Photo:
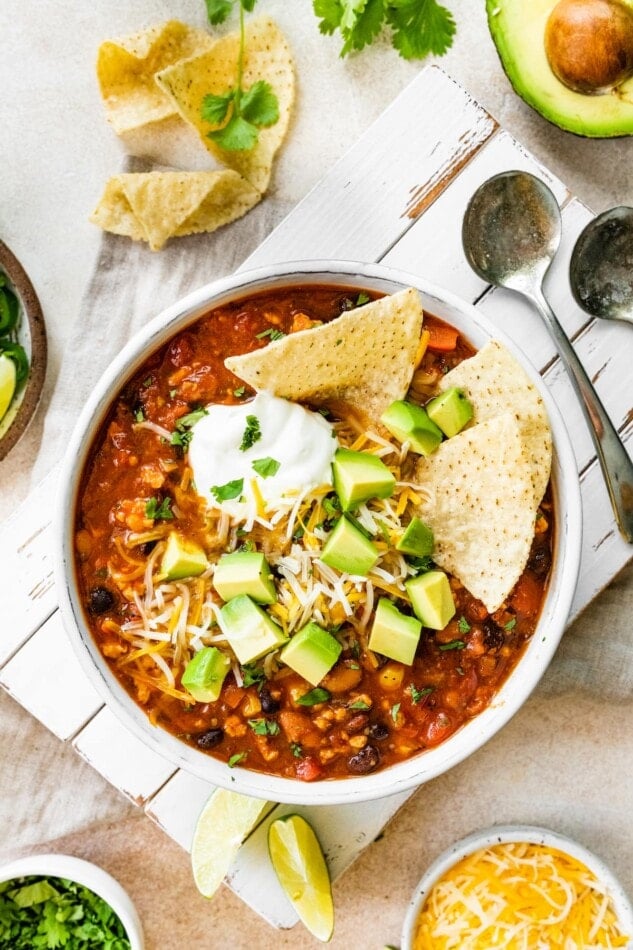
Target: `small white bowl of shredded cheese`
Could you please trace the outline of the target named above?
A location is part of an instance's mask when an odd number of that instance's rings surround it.
[[[451,846],[430,866],[420,881],[409,906],[402,933],[402,950],[525,950],[590,950],[607,947],[633,948],[633,906],[616,877],[597,856],[567,837],[540,827],[513,825],[494,827],[475,832]]]

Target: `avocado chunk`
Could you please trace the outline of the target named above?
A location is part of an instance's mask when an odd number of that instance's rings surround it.
[[[431,571],[420,575],[406,582],[405,586],[409,595],[415,613],[425,627],[437,630],[443,630],[455,613],[455,605],[447,575],[441,571]]]
[[[215,647],[204,647],[189,661],[181,678],[181,685],[189,692],[196,702],[207,703],[216,701],[219,697],[225,677],[229,670],[231,665],[230,657]]]
[[[343,511],[350,511],[369,499],[389,497],[393,492],[395,485],[395,477],[384,463],[377,456],[340,447],[335,453],[332,465],[334,486]]]
[[[242,594],[230,600],[219,612],[219,625],[241,664],[250,663],[260,658],[286,642],[286,638],[282,630],[263,609],[247,595]]]
[[[381,421],[385,426],[401,443],[409,442],[413,451],[424,456],[432,454],[437,448],[442,440],[442,431],[429,417],[425,409],[415,404],[400,400],[392,403],[385,411],[381,417]]]
[[[432,555],[434,544],[434,538],[432,530],[423,522],[418,517],[414,516],[409,523],[403,535],[396,545],[396,549],[405,554],[417,557],[426,557]]]
[[[486,5],[489,28],[503,67],[515,91],[533,108],[554,125],[579,135],[590,137],[609,137],[633,134],[633,78],[619,84],[615,93],[603,95],[591,95],[569,89],[554,73],[547,58],[545,37],[548,21],[557,5],[557,0],[486,0]],[[604,32],[597,23],[594,30],[584,31],[600,40]],[[584,56],[584,61],[589,62],[593,57]]]
[[[216,566],[213,581],[215,589],[223,600],[228,601],[242,594],[246,594],[259,604],[274,604],[277,599],[277,594],[269,565],[264,555],[257,552],[238,552],[221,556]]]
[[[373,543],[343,515],[339,520],[330,535],[323,549],[321,556],[323,563],[340,571],[354,575],[366,575],[379,559],[379,552]]]
[[[451,387],[438,396],[432,399],[425,407],[430,418],[442,431],[449,438],[460,432],[473,416],[473,406],[460,388]]]
[[[369,641],[369,649],[406,665],[412,665],[421,632],[422,624],[417,618],[402,614],[388,598],[381,598],[378,603]]]
[[[341,644],[328,632],[314,622],[310,622],[293,636],[280,653],[280,659],[288,666],[315,687],[336,663],[342,650]]]
[[[170,532],[161,562],[160,571],[161,579],[170,581],[200,575],[210,566],[203,549],[195,543],[187,539],[177,532]]]

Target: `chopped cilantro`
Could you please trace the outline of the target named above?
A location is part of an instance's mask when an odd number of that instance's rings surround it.
[[[246,664],[241,667],[241,671],[244,685],[246,687],[256,684],[260,684],[266,681],[266,676],[262,667],[257,666],[254,664]]]
[[[175,388],[173,388],[169,390],[169,395],[171,399],[175,398],[175,397],[177,393],[177,389]]]
[[[458,629],[461,634],[465,634],[469,632],[471,628],[470,624],[467,621],[464,616],[461,616],[458,622]]]
[[[248,754],[247,750],[242,752],[233,754],[228,760],[228,767],[233,768],[245,760]]]
[[[434,563],[430,556],[426,556],[422,557],[409,557],[408,562],[420,572],[424,573],[432,570]]]
[[[238,550],[243,553],[251,552],[257,550],[254,541],[249,538],[240,545]]]
[[[329,699],[331,694],[324,688],[316,687],[296,700],[297,704],[303,706],[311,706],[325,702]]]
[[[256,735],[267,736],[275,736],[279,734],[280,728],[276,721],[263,718],[259,718],[255,719],[249,719],[248,724]]]
[[[152,497],[146,502],[145,509],[145,514],[146,518],[154,520],[171,520],[175,517],[171,509],[171,498],[167,497],[162,500]]]
[[[513,630],[516,625],[516,618],[513,618],[507,622],[504,626],[504,630],[508,631],[508,632]]]
[[[256,339],[260,340],[269,337],[272,342],[276,341],[283,338],[286,334],[282,331],[273,327],[270,327],[265,330],[257,334],[256,335]]]
[[[356,670],[360,669],[360,667],[358,663],[354,662],[349,662],[348,667],[350,669]]]
[[[360,699],[359,699],[348,705],[347,709],[354,710],[358,710],[363,711],[367,710],[371,708],[369,704]]]
[[[299,525],[294,531],[292,536],[293,540],[298,541],[302,539],[305,533],[305,528],[303,525]]]
[[[463,649],[466,645],[464,641],[460,640],[454,640],[444,644],[439,644],[439,651],[447,651],[459,649]]]
[[[297,758],[303,757],[303,750],[301,744],[295,742],[290,743],[290,748],[293,756]]]
[[[149,376],[143,381],[142,385],[145,389],[146,388],[150,387],[154,382],[154,378],[153,376]]]
[[[184,448],[188,446],[191,440],[193,434],[192,429],[195,424],[209,412],[203,407],[181,416],[176,423],[176,428],[171,437],[171,444]]]
[[[262,478],[266,478],[274,476],[280,468],[280,463],[271,457],[267,457],[252,461],[252,467],[256,473],[260,475]]]
[[[245,392],[245,386],[240,386],[233,390],[233,394],[235,398],[241,398],[244,396]]]
[[[144,421],[145,420],[145,416],[144,412],[142,408],[138,408],[134,413],[135,422],[140,423]]]
[[[221,486],[212,486],[210,490],[216,500],[220,502],[237,498],[243,493],[243,479],[236,479],[238,480],[231,481]]]
[[[356,302],[356,306],[362,306],[370,302],[370,297],[366,293],[362,292],[358,296]]]
[[[331,519],[340,514],[340,501],[336,495],[324,496],[322,503],[323,507],[328,519]]]
[[[92,891],[80,884],[64,878],[32,876],[10,880],[0,886],[0,946],[18,950],[32,950],[63,947],[74,950],[129,950],[130,943],[122,923],[111,907]]]
[[[425,697],[429,695],[434,691],[434,687],[426,687],[422,689],[418,689],[412,682],[409,687],[409,691],[411,698],[412,704],[417,704]]]
[[[252,447],[255,443],[261,439],[262,435],[259,421],[257,417],[253,415],[246,415],[246,427],[239,447],[241,451],[245,451]]]
[[[391,717],[394,723],[396,723],[401,704],[397,703],[392,706],[390,712]]]

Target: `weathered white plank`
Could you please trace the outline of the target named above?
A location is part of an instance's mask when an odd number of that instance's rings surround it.
[[[569,192],[562,182],[539,164],[520,144],[504,131],[499,131],[488,140],[481,149],[406,233],[381,259],[385,265],[410,272],[446,288],[468,300],[475,300],[488,286],[472,271],[463,253],[461,235],[463,217],[468,203],[476,189],[488,178],[501,172],[516,169],[527,171],[541,178],[552,190],[561,206],[569,197]]]
[[[398,97],[327,175],[243,264],[241,270],[283,261],[323,258],[375,261],[383,257],[389,247],[399,240],[417,217],[445,187],[495,130],[496,123],[463,89],[436,67],[427,67]]]
[[[53,583],[52,560],[51,500],[55,494],[58,471],[56,467],[33,491],[0,530],[0,602],[2,606],[2,622],[0,626],[0,667],[55,609],[57,604]]]
[[[198,817],[204,805],[215,789],[213,785],[179,769],[146,805],[145,813],[185,850],[190,851],[193,834]]]
[[[84,759],[135,804],[141,805],[160,788],[175,771],[175,767],[165,759],[154,752],[129,731],[108,708],[104,707],[75,738],[72,745]]]
[[[0,671],[0,685],[15,699],[59,738],[65,740],[73,736],[104,704],[81,668],[63,628],[60,613],[56,611]]]

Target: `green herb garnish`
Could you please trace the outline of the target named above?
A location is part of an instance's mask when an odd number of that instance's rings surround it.
[[[245,392],[245,386],[241,386],[232,391],[235,398],[241,398],[244,396]]]
[[[266,478],[274,476],[280,468],[280,464],[281,463],[270,457],[267,457],[252,461],[252,467],[256,473],[260,475],[262,478]]]
[[[266,681],[266,676],[262,667],[257,666],[253,664],[246,664],[241,667],[242,678],[244,686],[246,687],[257,684],[261,684]]]
[[[209,412],[202,407],[184,415],[178,419],[175,430],[172,434],[171,439],[171,444],[184,448],[188,446],[191,440],[193,434],[192,429],[195,424]]]
[[[429,54],[442,55],[451,47],[456,28],[452,13],[435,0],[313,0],[314,13],[320,18],[319,29],[323,34],[333,34],[338,29],[344,42],[340,56],[360,50],[374,42],[386,25],[391,29],[392,45],[404,59],[419,59]]]
[[[255,719],[249,719],[248,724],[256,735],[267,736],[275,736],[279,734],[280,728],[277,722],[273,720],[268,720],[264,718],[259,718]]]
[[[397,703],[392,706],[390,711],[391,717],[394,723],[396,723],[401,704]]]
[[[356,710],[365,711],[371,709],[370,705],[363,701],[359,699],[348,705],[347,708],[351,710]]]
[[[409,691],[411,698],[412,703],[417,704],[425,697],[430,694],[434,691],[434,687],[427,687],[422,689],[418,689],[412,682],[409,687]]]
[[[229,758],[227,763],[229,768],[233,768],[245,760],[248,754],[247,750],[239,753],[234,754]]]
[[[456,640],[439,645],[439,651],[448,651],[452,650],[463,649],[466,645],[464,641],[460,640]]]
[[[246,415],[246,427],[239,447],[241,451],[245,451],[252,447],[255,443],[261,439],[262,435],[259,421],[257,417],[253,415]]]
[[[504,626],[504,630],[508,631],[508,632],[513,630],[516,625],[516,618],[513,618],[507,622]]]
[[[299,743],[293,742],[289,744],[293,757],[299,758],[303,757],[303,751],[302,747]]]
[[[229,482],[221,486],[212,486],[210,491],[218,502],[220,502],[237,498],[243,493],[243,479],[238,479]]]
[[[270,327],[265,330],[257,334],[256,335],[256,339],[261,340],[261,339],[270,338],[270,341],[276,341],[286,336],[284,332],[274,327]]]
[[[206,0],[208,19],[214,26],[225,21],[237,3],[239,10],[240,39],[235,84],[220,94],[208,94],[203,97],[200,114],[203,120],[214,126],[221,126],[207,133],[207,137],[224,149],[230,151],[249,151],[258,144],[260,130],[274,125],[279,120],[279,105],[277,97],[268,81],[259,80],[246,90],[243,86],[245,44],[244,11],[252,12],[257,0]]]
[[[317,687],[295,700],[297,704],[303,706],[311,706],[325,702],[330,699],[330,695],[329,691],[323,688]]]
[[[142,423],[145,419],[145,415],[143,409],[139,407],[134,413],[135,423]]]
[[[167,497],[162,500],[152,497],[146,502],[145,509],[145,517],[155,521],[160,520],[173,520],[174,515],[171,509],[171,498]]]
[[[470,624],[467,621],[464,616],[461,616],[458,622],[458,629],[461,634],[465,634],[469,632],[471,628]]]

